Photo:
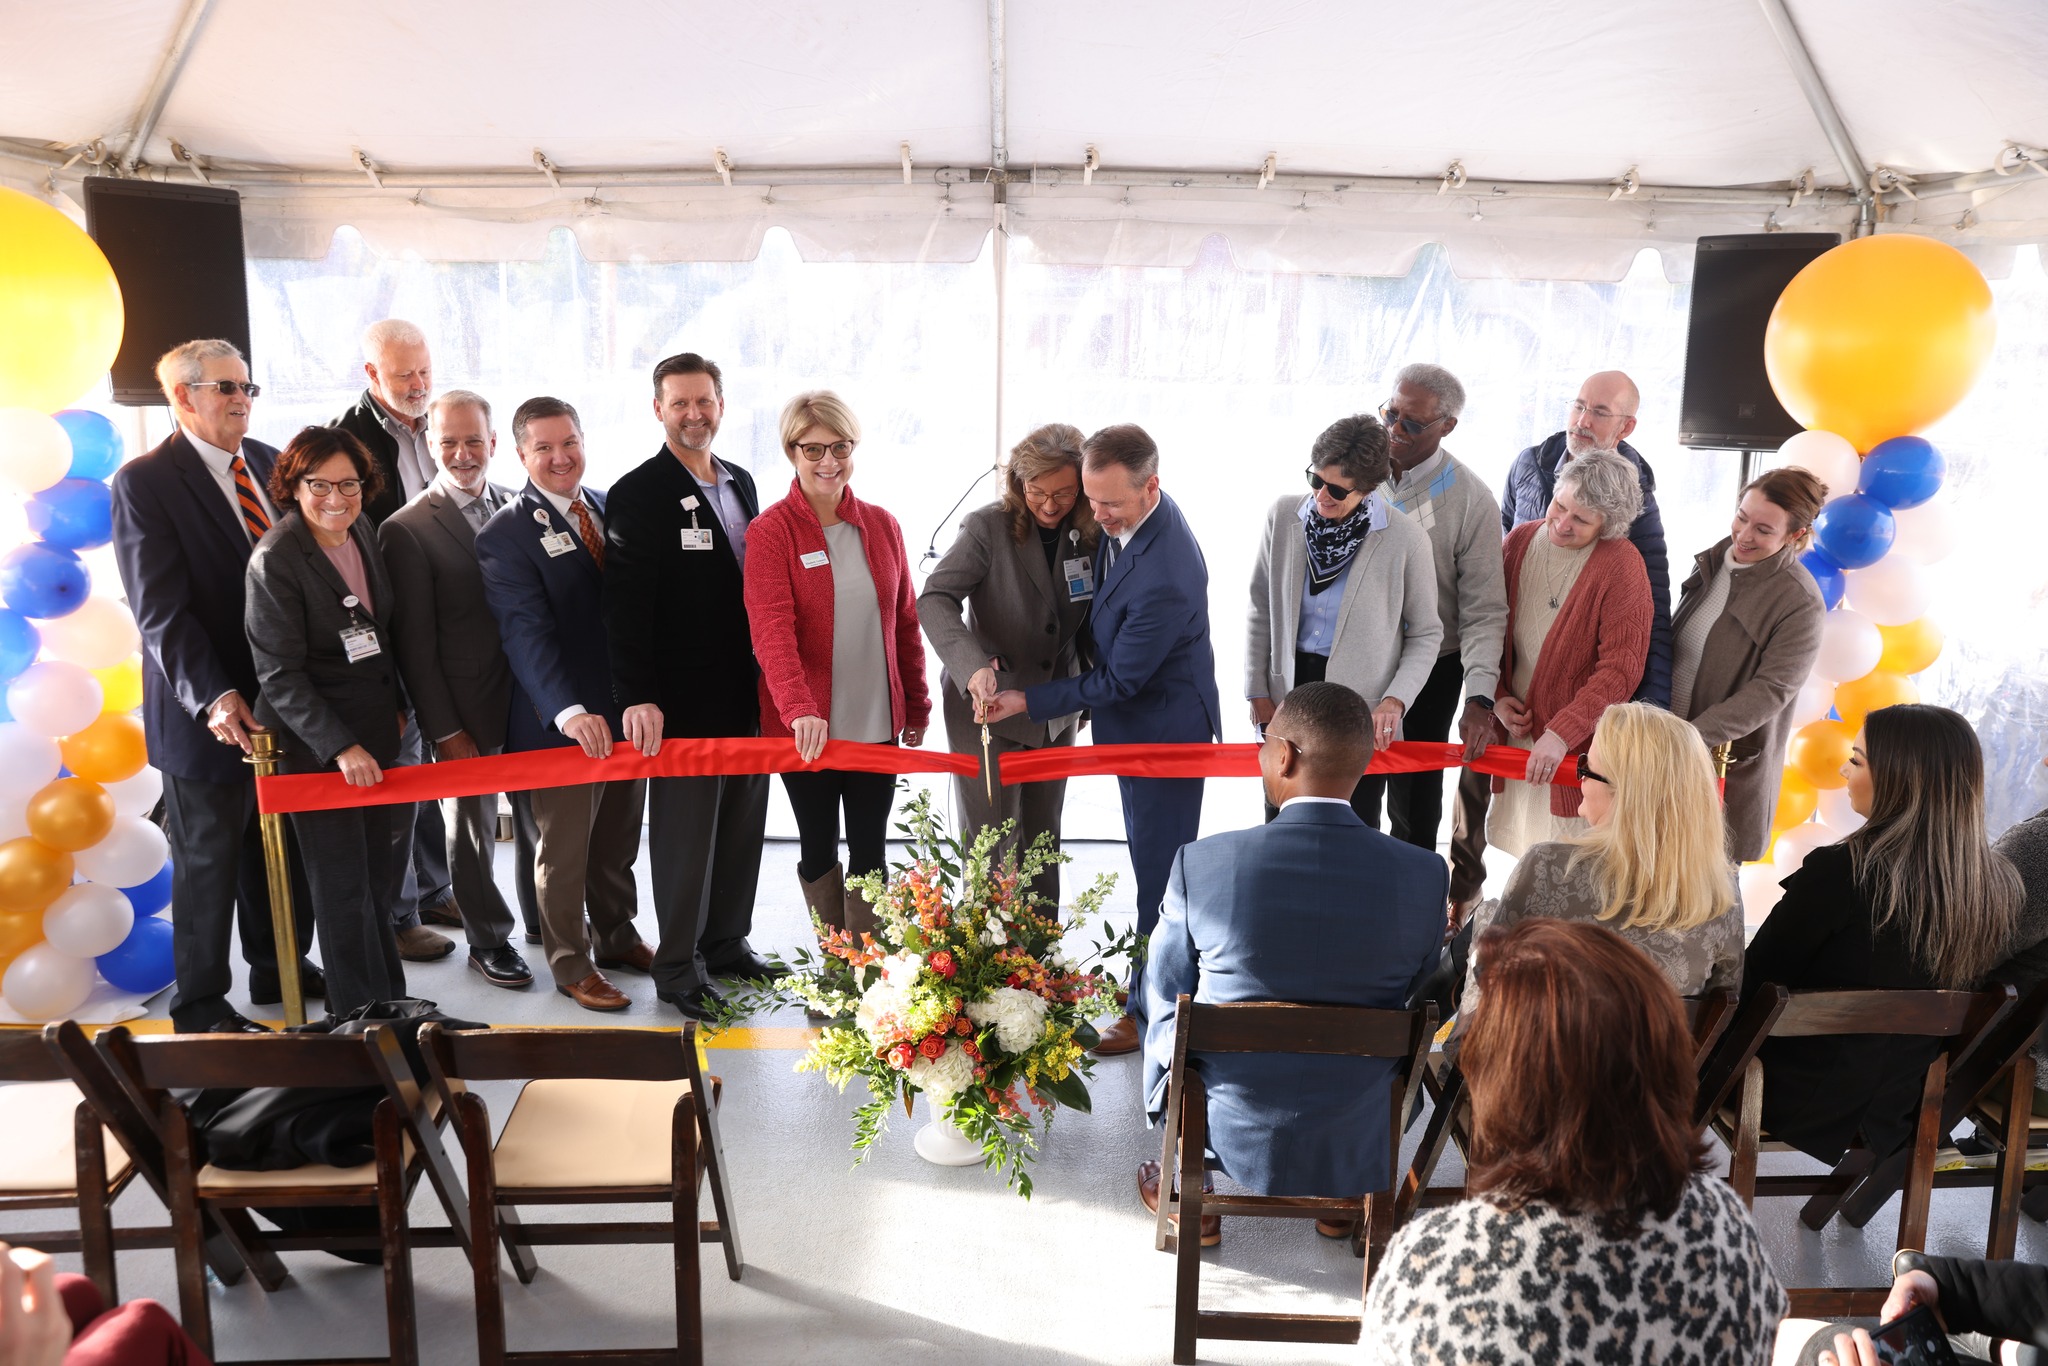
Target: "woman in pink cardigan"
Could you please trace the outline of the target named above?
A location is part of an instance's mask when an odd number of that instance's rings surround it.
[[[1530,750],[1527,782],[1496,779],[1486,833],[1490,844],[1518,857],[1534,843],[1570,838],[1588,828],[1579,814],[1580,788],[1548,785],[1566,756],[1584,756],[1604,709],[1630,700],[1645,670],[1654,604],[1645,563],[1626,535],[1641,510],[1642,495],[1635,467],[1612,451],[1574,457],[1561,468],[1546,517],[1514,528],[1503,546],[1509,614],[1494,719],[1509,743]]]
[[[892,515],[855,497],[849,488],[861,426],[842,400],[830,391],[812,391],[790,400],[780,416],[780,440],[796,474],[786,498],[763,511],[749,527],[744,584],[754,652],[761,669],[761,733],[792,736],[805,765],[817,760],[828,739],[921,746],[930,711],[922,642],[904,542]],[[875,928],[872,909],[844,879],[884,869],[894,777],[827,769],[785,773],[782,778],[800,833],[799,874],[807,904],[825,924],[861,933]],[[837,855],[843,806],[848,857],[843,866]]]

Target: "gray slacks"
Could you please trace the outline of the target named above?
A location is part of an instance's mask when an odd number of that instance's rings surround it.
[[[1015,829],[994,851],[997,860],[1014,848],[1020,859],[1041,833],[1050,833],[1056,849],[1060,839],[1066,779],[1004,786],[996,782],[991,803],[983,777],[955,776],[954,783],[956,827],[964,843],[973,840],[983,828],[1014,820]],[[981,756],[980,727],[969,720],[956,728],[950,704],[947,708],[948,741],[952,752]],[[1058,865],[1043,869],[1031,888],[1058,908],[1062,889]],[[992,758],[1032,748],[991,733],[989,751]],[[1078,728],[1068,730],[1049,747],[1072,747]]]
[[[514,923],[511,911],[495,881],[495,851],[498,799],[495,793],[420,804],[437,806],[446,825],[446,855],[454,896],[471,949],[500,948],[508,943]],[[530,885],[533,872],[530,861],[515,872]]]
[[[652,973],[659,991],[677,995],[708,984],[712,975],[747,950],[763,847],[769,791],[768,774],[657,778],[648,780],[648,836],[651,880],[660,937]]]
[[[635,926],[637,893],[632,866],[638,854],[646,781],[639,780],[535,789],[527,797],[537,829],[535,884],[544,948],[555,984],[571,986],[598,971],[593,958],[623,955],[641,942]]]

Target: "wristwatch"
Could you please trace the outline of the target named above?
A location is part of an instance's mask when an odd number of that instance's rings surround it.
[[[1480,695],[1471,695],[1465,699],[1467,705],[1477,705],[1488,711],[1493,711],[1495,707],[1493,699]]]

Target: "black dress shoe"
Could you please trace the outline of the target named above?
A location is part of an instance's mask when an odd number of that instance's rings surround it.
[[[230,1011],[229,1015],[210,1026],[206,1032],[211,1033],[248,1033],[252,1034],[272,1032],[265,1026],[248,1019],[237,1012]]]
[[[534,980],[530,967],[518,953],[508,945],[487,948],[471,948],[469,952],[469,966],[493,985],[509,988],[525,987]]]
[[[725,1003],[724,998],[712,987],[704,984],[681,994],[657,991],[657,999],[676,1008],[687,1017],[703,1022],[714,1022]]]
[[[301,992],[303,999],[325,998],[325,976],[318,967],[309,963],[303,963],[300,970]],[[260,983],[252,977],[250,989],[251,1003],[257,1005],[282,1004],[281,984],[277,982]]]
[[[770,961],[748,948],[740,954],[724,962],[711,965],[710,970],[715,976],[735,979],[772,980],[789,974],[790,968]]]

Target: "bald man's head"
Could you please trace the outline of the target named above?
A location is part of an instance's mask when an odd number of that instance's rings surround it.
[[[1585,380],[1568,411],[1566,442],[1568,456],[1575,457],[1597,450],[1613,451],[1635,428],[1640,396],[1637,386],[1626,373],[1616,370],[1597,372]]]

